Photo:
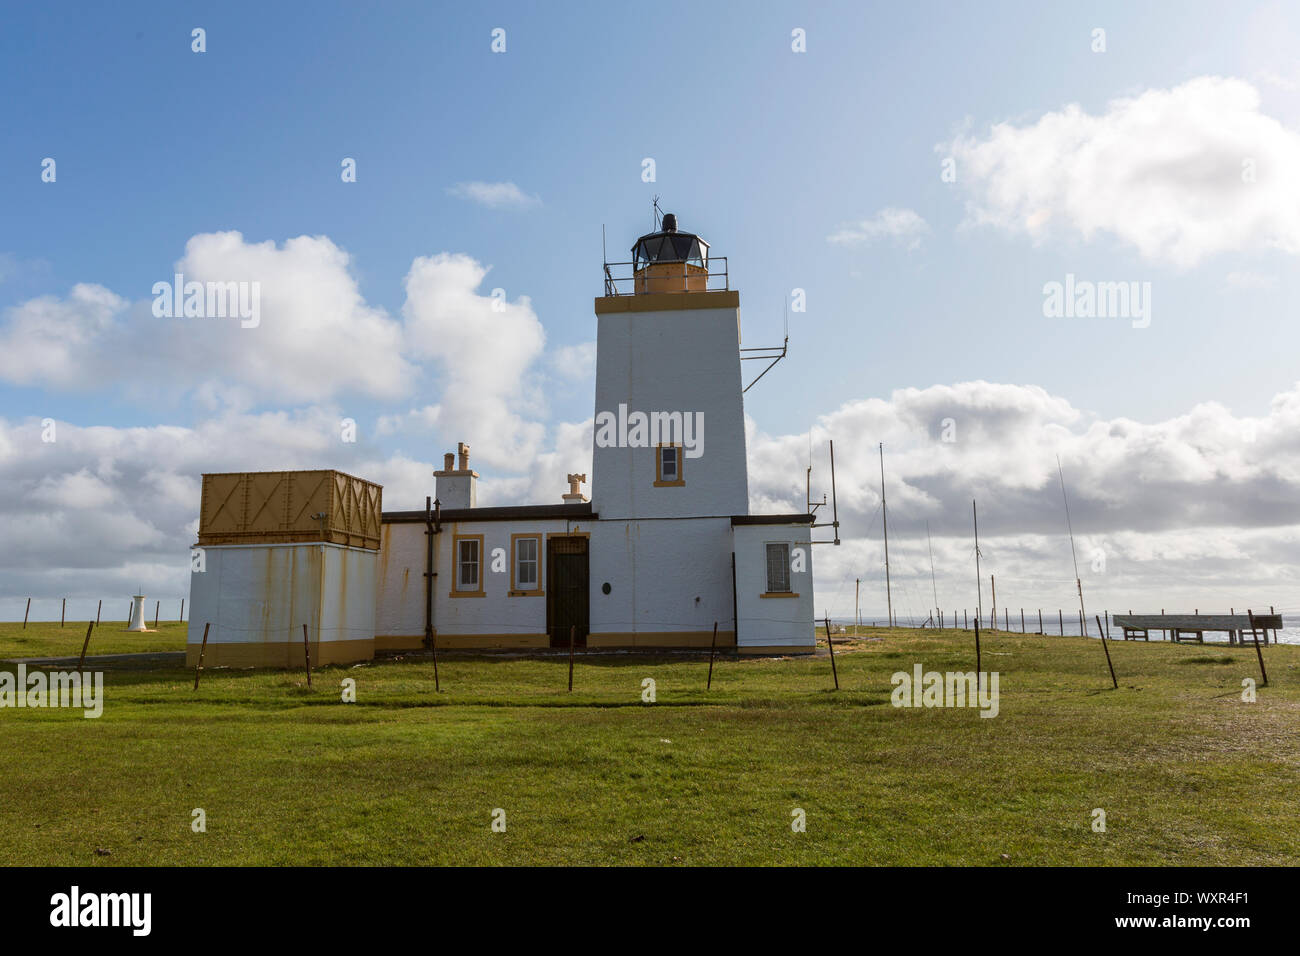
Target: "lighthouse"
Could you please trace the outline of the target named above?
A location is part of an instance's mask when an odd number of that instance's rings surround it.
[[[673,518],[730,516],[748,514],[748,489],[741,377],[739,292],[729,288],[725,259],[711,259],[709,243],[697,235],[679,230],[674,214],[664,215],[661,229],[636,239],[630,263],[606,264],[605,294],[595,300],[597,343],[592,489],[593,507],[605,518]]]
[[[549,503],[479,507],[469,436],[445,455],[423,500],[380,513],[380,487],[338,472],[205,474],[198,544],[207,550],[208,571],[192,575],[193,620],[209,622],[208,661],[284,666],[305,660],[304,627],[313,662],[363,660],[379,652],[431,649],[716,649],[746,654],[779,655],[815,652],[811,513],[755,514],[750,511],[741,366],[740,294],[732,285],[728,265],[699,234],[683,231],[670,213],[655,230],[634,240],[628,262],[603,262],[603,290],[594,300],[597,337],[590,500],[579,488],[589,476],[575,460]],[[197,662],[204,636],[191,629],[186,653]]]

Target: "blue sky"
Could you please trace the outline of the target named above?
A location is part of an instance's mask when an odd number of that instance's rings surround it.
[[[595,338],[591,298],[600,293],[601,224],[615,260],[651,225],[651,196],[728,258],[749,345],[778,344],[791,289],[806,289],[807,312],[790,315],[791,356],[746,397],[746,413],[766,436],[798,436],[845,405],[975,381],[1040,389],[1078,412],[1076,438],[1093,422],[1167,423],[1208,400],[1238,417],[1267,417],[1273,398],[1295,387],[1297,275],[1276,223],[1202,221],[1195,249],[1181,256],[1141,247],[1115,210],[1100,212],[1091,233],[1074,221],[1043,234],[977,220],[996,203],[997,169],[973,181],[963,158],[955,184],[940,180],[940,163],[960,136],[975,149],[1002,122],[1024,131],[1071,104],[1098,118],[1118,99],[1180,88],[1199,77],[1233,78],[1258,92],[1258,116],[1292,136],[1300,119],[1300,9],[1281,4],[1093,4],[1087,10],[1037,4],[536,4],[324,3],[302,11],[287,4],[77,4],[8,5],[0,22],[0,312],[9,315],[44,296],[66,301],[76,283],[97,284],[138,309],[198,235],[237,230],[249,244],[320,235],[349,255],[347,270],[367,306],[395,319],[409,300],[405,280],[416,258],[459,253],[490,269],[478,292],[500,287],[530,308],[544,331],[546,355]],[[180,386],[156,394],[88,374],[83,384],[0,375],[0,417],[14,429],[49,416],[78,428],[199,428],[223,409]],[[346,386],[310,401],[245,387],[238,412],[251,416],[323,406],[361,422],[365,460],[435,460],[465,434],[373,427],[379,419],[438,401],[447,372],[431,359],[400,399]],[[1042,286],[1066,276],[1152,283],[1152,324],[1044,319]],[[552,447],[558,426],[591,417],[590,379],[541,380],[537,415]],[[494,209],[452,193],[457,183],[512,183],[534,202]],[[924,225],[914,232],[829,241],[888,210],[910,210]],[[1134,230],[1143,236],[1177,228],[1188,185]],[[941,534],[958,535],[956,502],[951,516],[917,506],[911,527],[930,519]],[[1264,514],[1206,516],[1215,527],[1279,525]],[[836,447],[898,438],[883,426],[873,434],[842,429]],[[1011,511],[990,516],[991,532],[1019,530]],[[40,181],[42,158],[57,159],[57,183]],[[340,182],[342,158],[357,160],[357,183]],[[206,29],[207,52],[191,52],[192,28]],[[491,52],[491,30],[506,29],[506,53]],[[792,29],[806,30],[807,53],[791,51]],[[655,159],[657,182],[642,182],[643,158]],[[1105,29],[1106,51],[1091,50],[1096,27]],[[1098,478],[1096,515],[1111,506]],[[908,527],[906,492],[899,497],[900,529]]]

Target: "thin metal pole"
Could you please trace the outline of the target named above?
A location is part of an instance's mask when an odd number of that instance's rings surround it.
[[[883,441],[879,445],[880,456],[882,521],[884,544],[886,580],[887,586],[887,609],[889,626],[893,627],[892,598],[889,562],[887,524],[887,513],[885,491],[885,481],[883,461]]]
[[[25,629],[27,625],[30,611],[31,600],[30,596],[27,600],[25,613],[23,625],[23,629]]]
[[[62,599],[61,622],[61,628],[65,625],[66,615],[66,597]]]
[[[711,646],[708,677],[706,685],[706,690],[711,690],[711,677],[713,669],[716,650],[717,622],[715,620],[713,628],[713,634]]]
[[[1109,671],[1112,678],[1113,685],[1113,689],[1118,689],[1118,686],[1108,647],[1108,642],[1102,629],[1099,617],[1097,623],[1098,623],[1101,640],[1105,653]]]
[[[932,587],[936,608],[938,608],[939,603],[937,595],[937,585],[936,581],[932,545],[928,520],[926,521],[927,541],[932,577]]]
[[[186,599],[182,598],[180,604],[180,610],[178,618],[178,622],[184,622],[184,610],[185,600]]]
[[[1251,627],[1252,635],[1261,672],[1262,682],[1262,686],[1268,686],[1267,674],[1265,669],[1252,610],[1248,609],[1248,619]]]
[[[99,599],[97,606],[96,622],[97,626],[100,622],[100,617],[102,609],[102,599]]]
[[[198,690],[200,675],[202,670],[205,654],[210,622],[206,622],[204,629],[199,658],[196,666],[194,690]]]
[[[833,640],[829,618],[828,615],[825,619],[827,633],[828,647],[832,666],[835,689],[839,690],[838,678],[833,646]]]
[[[307,684],[309,688],[312,686],[312,680],[309,639],[308,632],[308,626],[305,622],[302,626],[307,680]]]
[[[88,624],[86,635],[80,657],[78,667],[78,674],[82,671],[83,666],[88,647],[89,642],[94,626],[93,624]]]
[[[974,527],[977,588],[977,607],[976,622],[982,615],[982,599],[980,565],[980,551],[978,541],[978,521],[976,503],[975,498],[972,501],[972,507]]]
[[[1080,604],[1080,611],[1081,623],[1086,620],[1086,614],[1082,592],[1081,581],[1078,569],[1077,560],[1068,503],[1059,454],[1057,458],[1058,466],[1058,472],[1065,508],[1075,573],[1076,573],[1076,583]],[[1086,625],[1081,628],[1086,637]]]
[[[156,600],[155,623],[155,630],[158,628],[160,612],[160,600]]]

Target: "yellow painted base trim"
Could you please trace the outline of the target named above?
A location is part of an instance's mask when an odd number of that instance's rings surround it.
[[[711,646],[714,634],[711,629],[706,631],[649,632],[610,632],[588,634],[587,646],[591,648],[707,648]],[[719,630],[717,634],[717,646],[722,649],[735,647],[735,632]]]
[[[757,645],[741,646],[737,650],[740,655],[781,656],[797,654],[814,654],[816,650],[815,645],[809,644],[799,645]]]
[[[739,294],[737,290],[707,291],[668,293],[648,293],[598,297],[593,301],[596,314],[623,312],[665,311],[710,308],[739,308]]]
[[[257,642],[233,643],[209,641],[203,656],[204,667],[259,667],[304,668],[304,651],[302,642]],[[347,663],[374,659],[375,639],[364,639],[310,642],[311,660],[313,667],[339,663]],[[186,667],[195,667],[198,663],[201,645],[189,642],[186,646]]]
[[[375,635],[375,651],[384,651],[418,650],[423,648],[424,636],[420,635]]]
[[[436,637],[437,647],[441,649],[457,649],[538,648],[549,648],[549,636],[544,634],[456,634],[438,633]]]

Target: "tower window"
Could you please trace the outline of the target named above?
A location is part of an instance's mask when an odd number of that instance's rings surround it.
[[[683,450],[681,446],[676,444],[659,444],[656,449],[656,479],[654,483],[656,487],[684,485],[683,468]]]

